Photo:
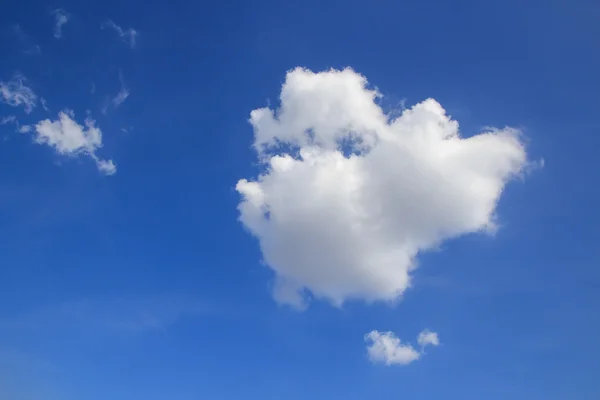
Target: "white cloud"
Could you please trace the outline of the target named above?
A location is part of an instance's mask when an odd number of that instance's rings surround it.
[[[8,82],[0,81],[0,100],[9,105],[16,107],[23,106],[26,113],[30,113],[36,105],[37,100],[37,96],[29,86],[26,85],[27,81],[21,74],[15,74],[13,78]]]
[[[401,344],[401,340],[392,332],[381,332],[374,330],[365,335],[365,341],[368,343],[367,350],[369,358],[373,363],[382,363],[389,366],[394,364],[407,365],[419,359],[421,354],[409,344]]]
[[[526,152],[515,129],[494,130],[466,138],[460,136],[457,122],[452,120],[437,101],[428,99],[406,110],[398,118],[390,119],[376,103],[379,92],[368,89],[366,79],[350,69],[317,73],[298,68],[287,74],[281,93],[281,107],[277,110],[262,108],[251,112],[250,122],[254,128],[255,139],[254,146],[265,169],[257,180],[240,179],[236,187],[242,198],[239,207],[241,223],[259,240],[265,263],[275,272],[274,298],[279,302],[301,308],[306,307],[308,293],[339,306],[349,299],[362,299],[368,301],[395,301],[410,285],[410,273],[416,266],[415,259],[418,253],[434,248],[447,239],[473,232],[489,231],[495,228],[495,208],[505,185],[510,179],[520,174],[527,163]]]
[[[107,20],[101,25],[101,29],[110,29],[117,33],[123,42],[127,44],[132,48],[136,47],[136,42],[138,33],[135,29],[129,28],[124,30],[119,26],[115,24],[112,20]]]
[[[68,21],[70,17],[70,16],[65,10],[61,9],[57,9],[53,11],[54,18],[55,16],[55,21],[53,33],[55,38],[60,39],[62,36],[62,28]]]
[[[416,350],[409,344],[402,344],[400,339],[391,331],[385,332],[381,332],[374,330],[365,335],[365,340],[367,343],[367,350],[369,358],[373,363],[382,363],[389,366],[394,364],[407,365],[419,359],[424,353]],[[439,341],[437,333],[425,330],[418,335],[418,341],[422,348],[429,344],[435,346],[439,345]]]
[[[33,129],[34,128],[30,125],[23,125],[19,127],[18,130],[19,133],[28,133],[32,131]]]
[[[431,331],[426,329],[419,334],[417,340],[419,345],[423,348],[429,345],[436,346],[440,345],[439,339],[437,333]]]
[[[61,113],[60,111],[58,120],[53,121],[46,119],[39,122],[35,125],[35,141],[40,144],[46,144],[56,150],[59,154],[68,155],[72,155],[87,154],[95,161],[99,170],[108,175],[113,175],[116,171],[116,167],[112,160],[104,160],[100,159],[96,156],[96,152],[102,145],[102,133],[93,120],[88,118],[85,121],[85,127],[80,125],[72,119],[74,115],[71,111],[67,110]]]
[[[108,175],[112,175],[116,173],[116,166],[113,161],[114,160],[103,160],[95,158],[96,163],[99,170],[105,174]]]

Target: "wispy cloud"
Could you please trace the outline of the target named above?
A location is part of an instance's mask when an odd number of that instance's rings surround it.
[[[110,29],[117,33],[118,35],[124,43],[128,44],[131,48],[135,48],[137,39],[138,33],[135,29],[129,28],[125,30],[119,26],[115,24],[112,20],[107,20],[101,25],[101,29]]]
[[[46,98],[40,97],[40,102],[42,106],[43,109],[48,112],[50,111],[47,105],[47,101],[44,99]]]
[[[0,101],[15,107],[23,106],[26,113],[30,113],[36,105],[37,100],[37,96],[29,86],[27,86],[27,81],[25,77],[17,73],[13,77],[9,82],[0,81]]]
[[[218,314],[218,309],[196,300],[177,297],[153,297],[151,298],[125,298],[97,300],[81,300],[68,302],[37,310],[12,318],[0,320],[0,331],[4,330],[51,329],[87,328],[95,330],[101,329],[108,332],[139,332],[165,329],[185,317],[209,316]]]
[[[122,71],[119,71],[119,79],[121,88],[120,89],[116,96],[112,98],[112,103],[114,107],[115,108],[119,107],[129,96],[130,94],[130,90],[126,87],[123,76]]]
[[[106,96],[103,104],[100,110],[103,115],[105,115],[107,114],[110,103],[110,97]]]
[[[65,10],[61,9],[57,9],[52,12],[55,18],[55,21],[53,33],[55,38],[60,39],[62,36],[62,27],[67,23],[70,18],[70,16]]]
[[[16,36],[19,43],[20,51],[24,54],[30,56],[35,56],[41,54],[41,47],[33,42],[29,36],[24,31],[19,24],[15,24],[12,28],[14,33]]]
[[[130,93],[130,92],[127,88],[123,87],[122,87],[118,93],[112,100],[113,104],[115,108],[119,106],[129,97]]]
[[[0,118],[0,125],[4,125],[12,123],[16,123],[16,117],[14,116],[6,116]]]

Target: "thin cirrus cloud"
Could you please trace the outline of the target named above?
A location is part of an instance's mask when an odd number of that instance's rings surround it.
[[[28,125],[21,127],[21,133],[34,132],[35,135],[34,139],[37,144],[45,144],[55,149],[56,152],[62,155],[77,156],[81,154],[85,154],[94,160],[99,171],[106,175],[112,175],[116,173],[117,169],[115,163],[111,160],[105,160],[101,159],[96,155],[96,151],[102,147],[102,134],[101,129],[95,126],[95,121],[90,118],[86,118],[84,122],[85,126],[79,125],[74,119],[75,117],[73,111],[67,110],[58,113],[58,120],[45,119],[32,126]]]
[[[251,111],[250,122],[254,129],[254,147],[264,171],[254,180],[240,179],[235,187],[242,197],[238,207],[242,224],[258,239],[265,263],[276,274],[272,294],[278,303],[305,309],[311,297],[325,300],[338,307],[350,299],[373,301],[395,301],[411,286],[411,273],[416,267],[415,259],[419,253],[436,248],[444,240],[475,232],[493,232],[496,227],[496,205],[507,182],[521,175],[528,164],[526,152],[519,131],[510,128],[494,129],[466,138],[459,134],[458,125],[434,99],[428,99],[403,111],[399,117],[392,118],[383,111],[376,101],[382,94],[369,88],[366,78],[351,69],[318,72],[297,68],[287,74],[280,96],[281,104],[278,109],[262,108]]]
[[[8,124],[17,123],[16,117],[11,115],[12,116],[5,116],[0,118],[0,125],[4,125]]]
[[[56,39],[60,39],[63,34],[63,26],[70,20],[70,16],[65,10],[61,9],[57,9],[52,12],[55,19],[53,31],[53,34]]]
[[[101,29],[109,29],[115,32],[120,38],[124,43],[128,44],[131,49],[135,48],[137,42],[138,32],[132,28],[124,29],[117,25],[111,20],[108,20],[101,24]]]
[[[43,109],[48,112],[50,111],[48,107],[47,102],[43,97],[40,97],[40,103]]]
[[[121,87],[118,93],[112,100],[113,106],[116,108],[120,106],[129,96],[130,94],[130,90],[125,86],[123,75],[121,71],[119,71],[119,79]]]
[[[416,350],[411,344],[403,344],[400,339],[391,331],[385,332],[381,332],[374,330],[365,335],[365,340],[367,343],[367,351],[370,361],[376,364],[380,363],[387,366],[396,365],[407,365],[421,358],[424,353],[424,347],[429,345],[434,346],[439,346],[439,341],[437,333],[426,330],[420,333],[418,337],[418,341],[421,347],[421,351]]]
[[[25,112],[29,114],[37,104],[37,96],[32,89],[28,86],[26,78],[17,72],[9,82],[0,81],[0,101],[4,102],[4,103],[14,107],[23,107]]]
[[[41,47],[33,42],[29,36],[25,32],[18,23],[12,26],[14,34],[15,34],[22,53],[29,56],[36,56],[41,54]]]
[[[119,106],[129,97],[130,93],[130,92],[127,88],[123,87],[122,87],[118,93],[112,100],[112,102],[115,108]]]
[[[91,329],[97,332],[103,331],[107,333],[141,332],[164,329],[176,323],[182,318],[190,316],[199,317],[214,315],[222,309],[202,301],[179,297],[157,297],[153,298],[118,298],[74,301],[58,304],[27,312],[12,318],[0,318],[0,331],[21,331],[45,329],[50,330],[57,330],[77,328],[82,329]]]

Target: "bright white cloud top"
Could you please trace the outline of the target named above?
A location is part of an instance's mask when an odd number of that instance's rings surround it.
[[[74,115],[71,111],[67,110],[59,113],[59,118],[53,121],[46,119],[39,122],[34,126],[36,143],[45,144],[55,149],[59,154],[68,155],[74,155],[85,154],[91,157],[95,161],[98,168],[103,174],[110,175],[116,173],[116,166],[112,160],[105,160],[99,159],[96,155],[96,151],[102,147],[102,134],[101,129],[95,126],[95,121],[89,118],[85,120],[85,127],[77,123],[74,119]]]
[[[394,301],[410,286],[410,273],[414,268],[417,254],[437,246],[444,240],[469,233],[495,229],[495,207],[507,182],[521,173],[528,162],[518,131],[513,129],[493,130],[470,137],[460,137],[457,122],[451,119],[437,101],[428,99],[406,110],[398,118],[390,119],[376,102],[381,93],[367,87],[367,79],[350,69],[314,73],[299,67],[287,74],[280,96],[280,109],[261,108],[251,112],[250,121],[254,128],[254,147],[266,169],[255,181],[241,179],[235,187],[242,197],[239,207],[241,223],[259,240],[265,263],[275,272],[274,298],[279,302],[303,309],[307,304],[307,294],[341,306],[348,298],[369,301]]]

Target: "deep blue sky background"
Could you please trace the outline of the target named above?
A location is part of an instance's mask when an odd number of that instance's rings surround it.
[[[38,107],[29,115],[0,103],[0,116],[15,115],[24,123],[32,123],[70,107],[81,121],[89,108],[105,135],[101,156],[113,158],[119,167],[115,177],[101,176],[88,158],[64,158],[8,126],[0,126],[0,333],[0,399],[346,399],[600,399],[600,317],[599,224],[600,182],[598,109],[600,105],[600,5],[593,1],[384,1],[224,2],[156,1],[49,2],[28,0],[3,3],[0,15],[0,80],[20,70],[49,105],[50,115]],[[302,314],[276,306],[269,293],[270,271],[261,265],[258,244],[237,221],[236,180],[257,175],[248,115],[251,110],[276,101],[286,71],[298,65],[315,70],[352,66],[384,94],[383,106],[388,109],[434,97],[460,122],[464,135],[474,134],[485,125],[522,127],[528,137],[530,157],[545,160],[545,167],[508,186],[498,207],[502,228],[495,237],[469,236],[446,243],[439,252],[422,255],[413,287],[397,307],[351,303],[340,310],[319,302]],[[411,341],[424,326],[438,331],[443,344],[409,367],[373,366],[366,358],[362,336],[371,329],[390,330]],[[140,32],[138,47],[132,50],[99,25],[108,18]],[[119,91],[119,69],[132,95],[120,108],[101,113],[104,102]],[[59,41],[53,37],[51,10],[61,6],[72,15]],[[41,50],[40,56],[26,56],[11,26],[17,24]]]

